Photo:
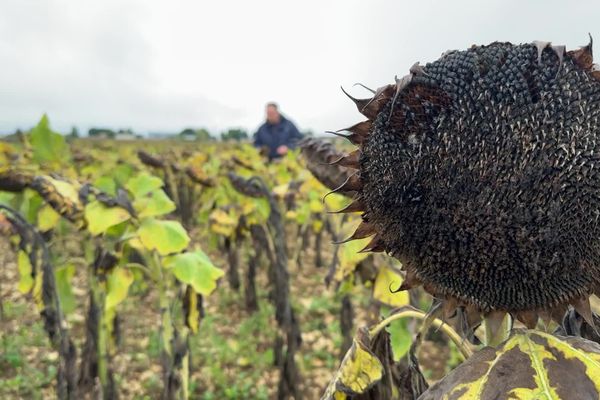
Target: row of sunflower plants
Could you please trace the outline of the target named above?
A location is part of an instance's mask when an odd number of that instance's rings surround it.
[[[35,247],[27,244],[22,235],[17,258],[20,275],[19,290],[34,294],[43,316],[48,309],[41,300],[44,294],[42,287],[44,272],[53,274],[56,284],[47,290],[56,291],[54,306],[62,311],[56,315],[62,330],[69,331],[62,313],[74,309],[71,281],[76,269],[84,269],[89,293],[85,341],[81,350],[77,379],[72,377],[65,391],[59,383],[59,398],[76,399],[83,393],[94,393],[106,399],[118,398],[118,393],[110,361],[118,349],[117,337],[119,322],[118,307],[128,296],[129,289],[136,280],[142,281],[158,293],[157,309],[160,316],[160,339],[163,376],[163,398],[188,398],[190,366],[189,336],[198,332],[202,309],[202,297],[211,294],[223,272],[215,266],[198,245],[191,246],[189,234],[179,221],[171,219],[177,207],[165,192],[166,185],[162,179],[134,165],[118,169],[112,177],[104,170],[95,180],[99,187],[80,181],[78,176],[95,175],[89,162],[80,169],[74,161],[62,136],[52,131],[45,116],[24,140],[19,151],[4,151],[5,161],[0,168],[0,201],[4,205],[9,221],[20,221],[44,240]],[[58,352],[62,356],[70,355],[68,360],[59,360],[61,364],[74,366],[76,348],[72,347],[70,352]],[[39,248],[44,249],[45,259],[53,268],[37,268]],[[79,251],[70,249],[73,239],[79,246]],[[11,228],[11,233],[25,230]]]

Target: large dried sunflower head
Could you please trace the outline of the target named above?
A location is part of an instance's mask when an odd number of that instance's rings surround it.
[[[527,44],[494,43],[446,53],[438,60],[423,66],[414,64],[408,75],[374,91],[370,99],[353,99],[359,110],[369,119],[337,133],[346,137],[359,148],[337,163],[357,170],[338,190],[342,192],[357,192],[348,211],[361,211],[363,222],[351,239],[373,236],[369,249],[388,252],[403,262],[407,275],[402,290],[422,284],[426,291],[445,301],[447,311],[460,306],[473,314],[510,313],[529,326],[534,326],[539,314],[558,315],[570,304],[591,320],[588,297],[598,289],[600,274],[600,77],[592,60],[592,43],[578,50],[566,52],[564,46],[553,46],[545,41]]]

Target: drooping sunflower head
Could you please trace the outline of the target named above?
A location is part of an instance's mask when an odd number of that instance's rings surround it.
[[[592,62],[592,43],[578,50],[566,52],[564,47],[536,42],[522,45],[498,43],[445,53],[440,59],[422,66],[414,64],[408,75],[374,91],[370,99],[352,99],[367,120],[339,132],[357,146],[357,150],[336,162],[355,171],[336,191],[344,193],[355,192],[352,204],[345,211],[362,211],[362,223],[350,239],[373,237],[368,250],[387,252],[400,260],[407,274],[402,289],[421,285],[437,298],[444,300],[447,314],[459,306],[473,315],[510,313],[532,328],[540,314],[558,318],[570,304],[591,322],[588,297],[599,289],[600,268],[600,76]]]

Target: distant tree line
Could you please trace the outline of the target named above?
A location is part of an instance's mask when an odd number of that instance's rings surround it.
[[[197,129],[193,128],[187,128],[176,134],[151,134],[150,137],[162,137],[166,138],[173,137],[178,137],[183,140],[196,141],[210,141],[219,139],[219,137],[210,133],[206,128],[201,128]],[[90,128],[87,135],[92,138],[109,138],[114,139],[123,136],[138,136],[130,129],[116,131],[106,128]],[[221,133],[220,139],[224,141],[240,141],[249,139],[249,136],[246,130],[238,128],[231,128]],[[74,127],[71,132],[70,136],[75,137],[79,137],[78,129]]]
[[[249,137],[248,133],[245,130],[237,128],[235,129],[230,129],[225,132],[224,131],[221,135],[221,139],[224,141],[232,140],[239,141],[248,139]]]

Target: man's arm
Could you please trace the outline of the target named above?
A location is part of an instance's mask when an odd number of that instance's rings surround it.
[[[262,155],[272,157],[272,145],[270,135],[268,135],[264,128],[263,124],[254,135],[254,141],[253,143],[255,148],[257,148]]]

